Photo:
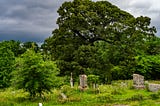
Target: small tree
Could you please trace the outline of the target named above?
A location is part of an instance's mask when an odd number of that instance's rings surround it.
[[[34,53],[36,52],[33,50],[27,50],[23,55],[16,59],[16,69],[13,74],[14,76],[13,82],[18,89],[23,89],[28,92],[29,92],[31,98],[33,98],[37,96],[38,95],[41,97],[44,92],[50,92],[52,87],[56,85],[56,84],[53,83],[56,82],[57,78],[56,75],[58,74],[59,70],[56,65],[53,61],[44,61],[42,55],[38,53]]]
[[[93,86],[94,89],[96,82],[97,84],[99,80],[99,76],[95,75],[88,75],[88,82],[89,82],[91,86]]]

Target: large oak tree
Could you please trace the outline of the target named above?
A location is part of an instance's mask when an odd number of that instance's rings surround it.
[[[82,72],[87,70],[88,68],[98,70],[100,71],[93,73],[101,74],[103,70],[107,74],[111,72],[112,67],[117,66],[124,66],[128,64],[132,64],[133,59],[137,52],[134,48],[137,47],[141,50],[141,45],[143,48],[143,43],[153,37],[156,30],[154,27],[150,27],[150,18],[141,16],[136,18],[132,15],[124,11],[113,5],[107,1],[99,1],[95,2],[90,0],[75,0],[63,3],[61,7],[58,10],[59,18],[57,19],[57,23],[59,27],[52,32],[53,35],[45,40],[45,42],[42,47],[46,53],[51,54],[53,60],[57,60],[58,65],[61,70],[61,75],[65,75],[71,72],[78,74]],[[96,53],[102,55],[96,52],[99,48],[95,48],[95,42],[100,42],[98,41],[103,41],[107,43],[106,45],[109,52],[106,52],[109,58],[108,60],[102,61]],[[109,68],[103,68],[105,67],[111,67]],[[106,76],[102,77],[105,79]],[[126,69],[128,68],[123,68]]]

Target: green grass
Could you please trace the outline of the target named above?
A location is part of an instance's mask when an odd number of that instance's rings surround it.
[[[109,85],[101,85],[100,84],[99,89],[89,89],[89,88],[84,91],[83,92],[78,89],[78,87],[70,88],[68,85],[64,85],[61,89],[56,89],[52,90],[52,93],[47,94],[42,98],[35,98],[34,100],[30,100],[29,98],[29,94],[25,92],[22,90],[16,90],[12,88],[5,89],[0,91],[0,106],[38,106],[39,102],[43,103],[43,106],[110,106],[119,105],[140,106],[160,106],[160,92],[150,92],[146,90],[137,90],[132,88],[132,81],[116,81]],[[67,99],[63,99],[60,95],[61,91],[62,92],[67,95]]]

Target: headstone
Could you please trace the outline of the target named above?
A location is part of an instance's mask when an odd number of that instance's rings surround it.
[[[160,84],[153,84],[149,83],[148,86],[149,91],[156,92],[160,90]]]
[[[87,77],[84,73],[83,75],[79,75],[80,81],[80,89],[85,90],[83,89],[87,88]]]
[[[41,104],[40,102],[38,106],[42,106],[42,102]]]
[[[71,75],[70,82],[71,88],[73,88],[73,81],[72,72]]]
[[[137,89],[144,89],[145,88],[144,81],[144,76],[137,74],[133,74],[133,87]]]

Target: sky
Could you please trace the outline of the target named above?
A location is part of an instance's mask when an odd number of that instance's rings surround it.
[[[52,31],[56,28],[57,28],[56,21],[58,17],[57,11],[60,6],[61,6],[63,2],[67,1],[71,1],[69,0],[0,0],[0,41],[7,40],[18,40],[23,42],[30,41],[38,42],[42,42],[51,35]],[[157,34],[155,35],[160,35],[160,20],[159,22],[160,14],[160,0],[107,0],[121,9],[126,11],[130,13],[136,17],[141,16],[147,16],[151,18],[151,25],[156,27],[157,29]],[[97,0],[92,0],[95,1],[99,1]]]

